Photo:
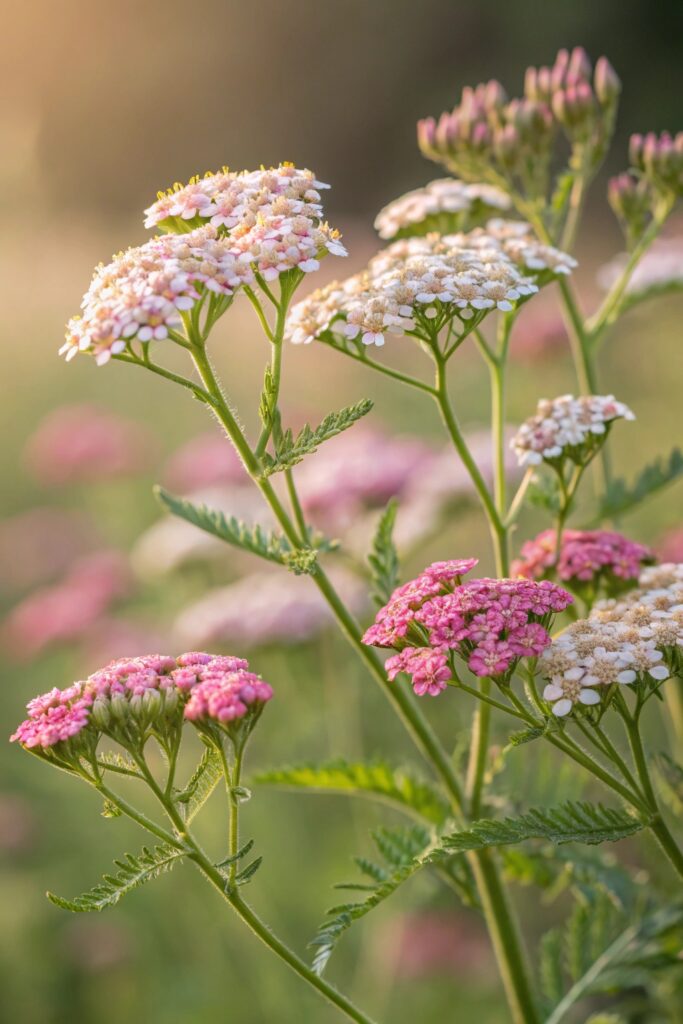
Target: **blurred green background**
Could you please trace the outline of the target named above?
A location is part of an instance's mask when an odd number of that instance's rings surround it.
[[[0,108],[3,324],[1,427],[2,517],[46,503],[89,513],[107,542],[126,551],[158,514],[150,489],[167,454],[207,426],[201,408],[156,380],[116,364],[100,371],[86,358],[67,366],[55,356],[65,320],[76,310],[95,262],[145,238],[139,211],[170,183],[227,163],[236,169],[292,159],[334,186],[325,197],[330,222],[342,230],[352,255],[342,269],[325,267],[319,278],[357,269],[373,250],[372,220],[379,205],[440,174],[419,156],[414,140],[416,118],[453,106],[462,86],[495,76],[515,95],[527,63],[549,63],[560,46],[584,45],[593,58],[606,52],[625,83],[619,129],[607,170],[596,184],[579,250],[579,288],[587,308],[596,299],[595,268],[620,248],[620,236],[603,199],[606,174],[623,168],[629,132],[683,128],[683,5],[577,0],[570,4],[380,0],[231,0],[97,3],[29,1],[5,13]],[[0,1020],[32,1024],[112,1024],[123,1019],[159,1024],[332,1022],[338,1018],[262,950],[188,866],[178,869],[101,916],[70,917],[44,900],[46,888],[70,896],[93,884],[113,859],[145,841],[124,821],[103,819],[95,796],[5,744],[0,751]],[[456,1019],[453,1012],[491,1024],[507,1020],[478,921],[455,908],[450,894],[425,877],[387,904],[344,939],[329,971],[372,1013],[393,1024]],[[295,649],[254,651],[252,663],[278,690],[252,745],[249,768],[334,756],[383,755],[399,763],[413,757],[399,728],[339,637],[329,634]],[[244,812],[244,827],[266,859],[249,896],[277,930],[302,950],[336,896],[330,886],[353,875],[352,855],[370,852],[368,829],[391,815],[345,799],[259,791]],[[670,299],[629,317],[608,340],[602,366],[604,387],[635,408],[639,425],[614,434],[616,469],[628,474],[681,439],[681,301]],[[49,491],[27,473],[21,450],[47,411],[84,399],[148,425],[158,444],[147,474],[117,482]],[[430,406],[327,352],[309,348],[287,351],[285,406],[312,418],[366,395],[376,400],[375,422],[437,440],[439,425]],[[239,308],[220,325],[214,344],[215,362],[250,429],[266,352],[248,310]],[[82,647],[67,646],[27,663],[3,656],[0,713],[8,735],[29,697],[82,675]],[[530,413],[538,397],[570,390],[575,384],[566,345],[533,359],[512,359],[509,418],[514,423]],[[535,751],[509,764],[524,804],[576,794],[577,778]],[[486,375],[473,353],[463,353],[453,377],[453,396],[464,424],[480,427],[488,418]],[[161,586],[140,586],[128,612],[166,624],[189,597],[201,595],[201,579],[184,577]],[[489,569],[486,535],[475,510],[464,510],[420,558],[477,555]],[[683,491],[678,485],[623,525],[637,539],[650,542],[680,523]],[[455,954],[434,971],[415,967],[406,952],[432,921],[447,928]],[[467,719],[455,700],[427,708],[452,746]],[[206,841],[220,850],[225,811],[216,795],[204,826]],[[556,911],[539,906],[527,926],[533,941]],[[11,579],[0,580],[4,612],[21,596]],[[649,849],[624,845],[624,857],[646,864]],[[408,366],[420,358],[397,341],[396,361]],[[520,526],[524,538],[539,526],[532,514]]]

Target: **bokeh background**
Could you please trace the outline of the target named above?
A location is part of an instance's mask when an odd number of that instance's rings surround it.
[[[413,138],[416,118],[451,107],[462,87],[495,75],[514,95],[526,65],[551,62],[558,47],[583,44],[594,58],[606,52],[625,82],[619,129],[606,169],[594,187],[580,249],[579,287],[586,308],[599,298],[596,269],[620,248],[620,236],[604,201],[606,175],[623,168],[629,132],[683,128],[683,5],[672,2],[593,0],[542,6],[532,1],[469,3],[444,0],[208,0],[190,5],[171,0],[101,2],[30,0],[4,10],[0,100],[0,169],[2,328],[0,595],[3,615],[0,718],[9,735],[30,695],[77,678],[105,659],[141,646],[178,645],[177,616],[207,591],[259,568],[236,558],[189,559],[180,569],[155,572],[140,564],[139,537],[160,518],[150,486],[169,472],[168,459],[185,441],[210,429],[199,406],[150,377],[115,364],[100,371],[86,358],[66,366],[56,356],[65,320],[76,310],[95,262],[146,237],[139,214],[161,187],[226,163],[236,169],[293,160],[334,185],[325,198],[331,223],[343,230],[351,254],[344,271],[359,267],[376,245],[371,223],[379,206],[440,174],[420,157]],[[46,888],[70,896],[91,885],[125,849],[137,850],[143,840],[125,821],[103,819],[95,796],[5,744],[0,747],[0,1019],[28,1024],[111,1024],[122,1019],[158,1024],[331,1022],[337,1017],[264,953],[188,867],[135,893],[106,915],[69,917],[44,900]],[[378,1018],[396,1023],[451,1019],[453,1006],[490,1024],[506,1021],[478,921],[456,908],[447,892],[425,877],[406,889],[401,909],[389,903],[344,939],[330,970]],[[381,755],[400,763],[410,755],[404,738],[371,685],[334,633],[326,630],[308,641],[286,647],[259,644],[249,653],[254,666],[278,688],[252,749],[250,769],[309,759]],[[353,875],[352,855],[370,853],[369,828],[392,817],[346,800],[259,790],[244,812],[245,828],[266,858],[250,895],[276,928],[302,950],[336,895],[330,886]],[[639,425],[615,433],[617,469],[628,474],[681,439],[681,300],[669,299],[626,319],[605,348],[602,371],[605,386],[636,409]],[[421,399],[356,371],[333,353],[308,349],[287,352],[285,408],[298,423],[367,395],[376,400],[372,428],[440,443],[437,419]],[[550,301],[513,341],[509,420],[516,423],[530,412],[540,393],[557,394],[575,385],[565,340]],[[31,439],[50,412],[83,402],[128,421],[120,437],[121,462],[58,473],[49,447]],[[248,428],[252,428],[266,348],[247,310],[237,309],[219,326],[214,347],[217,364]],[[465,495],[419,559],[480,554],[487,569],[487,535]],[[523,803],[561,799],[582,783],[536,752],[508,764]],[[488,416],[485,371],[474,354],[463,351],[452,386],[462,421],[475,430]],[[623,524],[636,539],[654,543],[680,524],[683,490],[678,485]],[[439,707],[439,727],[454,746],[466,721],[454,701]],[[92,407],[61,423],[61,445],[93,430]],[[207,842],[220,849],[224,811],[217,796],[204,828]],[[532,942],[557,909],[540,905],[528,924]],[[396,361],[413,366],[420,357],[398,341]],[[647,866],[648,849],[624,846],[624,856]],[[17,632],[17,606],[31,597],[33,601]],[[532,514],[522,522],[522,537],[538,526]],[[108,439],[120,429],[104,422]]]

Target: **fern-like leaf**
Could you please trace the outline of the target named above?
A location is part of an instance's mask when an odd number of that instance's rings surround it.
[[[295,550],[284,536],[273,531],[267,531],[258,525],[250,526],[232,516],[227,516],[221,511],[203,506],[195,505],[190,501],[172,495],[160,487],[155,487],[155,494],[160,503],[173,514],[225,542],[271,562],[283,565],[290,569],[296,574],[311,574],[315,572],[317,560],[317,548],[310,548]]]
[[[336,905],[328,911],[329,919],[323,924],[310,944],[316,951],[313,960],[313,969],[318,975],[322,974],[339,940],[355,921],[363,917],[390,896],[425,864],[429,862],[426,856],[431,840],[429,832],[418,825],[410,829],[402,830],[382,829],[373,834],[375,843],[387,862],[390,870],[386,872],[378,866],[365,862],[364,873],[378,880],[364,900]]]
[[[368,557],[368,561],[372,574],[372,596],[378,606],[386,604],[398,584],[399,559],[393,539],[393,533],[398,507],[398,501],[392,497],[380,517],[373,540],[371,552]]]
[[[662,751],[656,758],[654,762],[657,782],[663,798],[676,815],[683,815],[683,767]]]
[[[223,775],[223,769],[219,753],[213,748],[208,747],[184,789],[175,795],[175,800],[186,823],[191,823],[213,792]]]
[[[635,833],[643,827],[641,823],[623,811],[589,803],[569,801],[555,808],[533,809],[518,818],[508,818],[500,820],[484,819],[474,822],[468,829],[442,837],[443,848],[451,852],[461,852],[489,847],[514,844],[530,839],[545,839],[555,843],[577,842],[593,844],[622,839]]]
[[[285,431],[277,441],[274,456],[264,454],[262,460],[266,476],[289,469],[302,461],[306,455],[315,452],[322,443],[349,428],[370,411],[373,405],[372,401],[365,399],[353,405],[327,415],[315,429],[307,423],[295,437],[290,429]]]
[[[71,900],[60,897],[50,892],[46,893],[51,902],[63,909],[73,912],[83,912],[100,911],[115,904],[126,894],[172,868],[178,860],[185,856],[184,851],[167,845],[160,845],[152,849],[144,847],[139,855],[126,854],[123,859],[114,862],[119,871],[114,875],[104,875],[99,883],[87,892]]]
[[[395,768],[383,762],[365,763],[361,762],[353,763],[336,760],[318,765],[306,764],[267,771],[258,775],[255,782],[295,789],[303,788],[318,792],[344,793],[370,796],[387,802],[437,825],[442,824],[449,812],[448,802],[435,787],[407,771]]]

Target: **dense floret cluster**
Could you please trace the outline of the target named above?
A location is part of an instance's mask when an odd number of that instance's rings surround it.
[[[523,423],[512,440],[511,444],[521,466],[540,465],[543,461],[556,462],[566,457],[578,464],[584,463],[604,441],[612,423],[619,419],[634,420],[635,416],[628,406],[616,400],[613,395],[603,396],[594,395],[578,397],[568,394],[551,400],[543,399],[539,401],[536,414]]]
[[[410,673],[416,694],[437,695],[454,677],[453,655],[458,655],[475,675],[506,682],[520,658],[538,656],[550,643],[549,626],[555,614],[565,609],[573,600],[567,592],[547,581],[477,579],[461,583],[461,576],[475,566],[474,559],[434,564],[414,580],[397,589],[388,603],[378,614],[375,622],[366,632],[363,639],[366,644],[393,648],[399,652],[386,661],[387,673],[392,680],[401,672]]]
[[[272,697],[272,688],[251,672],[245,659],[193,652],[176,657],[153,655],[117,660],[64,690],[55,689],[29,702],[27,718],[10,738],[30,749],[38,748],[64,756],[74,752],[94,751],[101,734],[107,735],[126,746],[130,742],[140,742],[153,732],[160,735],[169,724],[180,725],[183,716],[192,721],[211,719],[220,725],[245,716],[252,707],[258,709]],[[78,745],[69,749],[63,745],[78,739]]]
[[[488,212],[495,210],[506,211],[511,208],[511,199],[502,189],[486,184],[470,184],[451,177],[432,181],[425,186],[408,192],[385,206],[376,217],[374,226],[382,239],[389,240],[415,234],[424,234],[435,231],[445,234],[460,228],[462,221],[478,220]]]
[[[648,547],[632,541],[617,532],[600,530],[588,531],[566,529],[562,535],[559,557],[556,550],[557,539],[556,530],[546,530],[522,546],[520,559],[513,562],[512,573],[530,579],[541,579],[553,572],[563,582],[573,582],[577,584],[591,584],[596,588],[602,584],[610,588],[615,584],[637,579],[644,565],[652,561],[654,556]]]
[[[70,360],[80,351],[91,351],[100,365],[124,351],[133,338],[146,343],[167,338],[182,325],[182,316],[209,293],[229,300],[240,287],[253,283],[257,275],[269,282],[291,269],[305,273],[317,270],[323,254],[347,255],[337,233],[322,221],[319,188],[324,187],[311,173],[283,164],[275,169],[236,174],[226,171],[197,180],[164,195],[147,210],[146,226],[159,226],[169,232],[122,253],[97,269],[82,303],[82,314],[68,322],[66,340],[60,351]]]
[[[365,345],[384,345],[386,334],[433,333],[449,323],[475,323],[492,310],[509,312],[519,303],[538,291],[539,285],[559,274],[570,273],[576,261],[560,251],[535,240],[527,223],[495,220],[470,232],[443,236],[436,234],[403,239],[393,243],[374,257],[365,270],[341,283],[335,282],[315,292],[292,308],[286,334],[293,343],[309,343],[329,331],[346,339],[358,339]]]

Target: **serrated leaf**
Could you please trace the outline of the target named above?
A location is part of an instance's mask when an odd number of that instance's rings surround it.
[[[545,732],[545,727],[533,727],[513,733],[508,738],[508,747],[517,747],[533,741],[543,736]]]
[[[494,846],[514,844],[530,839],[545,839],[555,843],[578,842],[592,845],[608,841],[617,841],[633,834],[643,827],[641,823],[622,810],[608,808],[603,805],[569,801],[555,808],[533,809],[518,818],[506,818],[501,820],[485,819],[474,822],[468,829],[442,837],[442,847],[449,852],[462,852]]]
[[[285,566],[297,574],[311,574],[315,572],[318,548],[294,549],[285,536],[274,531],[264,530],[260,525],[251,526],[218,510],[202,505],[196,505],[185,499],[171,495],[158,485],[155,489],[155,496],[171,513],[225,542],[264,559]],[[327,542],[321,539],[320,550],[324,549]]]
[[[564,993],[565,987],[562,965],[562,932],[558,927],[550,930],[542,937],[539,952],[539,976],[541,993],[549,1006],[554,1006],[560,1001]]]
[[[620,478],[612,481],[607,495],[593,521],[597,523],[607,518],[619,517],[630,511],[651,496],[683,476],[683,451],[675,447],[668,456],[658,458],[644,467],[632,483]]]
[[[114,875],[104,875],[100,883],[87,892],[71,900],[60,897],[50,892],[46,893],[51,902],[63,909],[73,912],[83,912],[100,911],[117,903],[123,895],[171,869],[179,859],[185,856],[185,851],[166,845],[160,845],[151,849],[144,847],[139,855],[126,854],[123,859],[114,862],[119,871]]]
[[[314,428],[307,423],[295,437],[290,429],[286,430],[276,444],[274,457],[265,453],[262,458],[264,469],[264,475],[268,476],[291,468],[302,461],[306,455],[315,452],[322,443],[349,428],[370,411],[373,405],[372,401],[365,399],[339,411],[328,414],[318,426]]]
[[[186,823],[189,824],[199,812],[214,790],[219,781],[223,778],[223,769],[219,752],[212,747],[208,747],[184,789],[173,797]]]
[[[110,770],[118,774],[122,774],[138,778],[142,778],[138,768],[134,761],[128,755],[115,752],[102,752],[97,754],[97,761],[98,765],[106,770]]]
[[[109,800],[104,799],[101,815],[105,818],[110,819],[120,817],[122,814],[121,807]]]
[[[267,431],[271,430],[273,425],[273,416],[277,394],[277,390],[275,384],[271,367],[268,365],[265,370],[263,388],[260,399],[258,412],[260,420]]]
[[[654,763],[657,782],[663,798],[675,814],[683,816],[683,767],[662,751],[654,758]]]
[[[254,845],[254,840],[250,839],[233,855],[229,856],[218,862],[216,866],[220,868],[226,867],[238,862],[245,856],[247,855]]]
[[[318,765],[309,763],[267,771],[258,775],[255,782],[297,789],[303,788],[319,792],[344,793],[370,796],[388,802],[437,825],[442,824],[449,814],[449,803],[434,786],[407,771],[393,767],[383,762],[366,763],[360,762],[350,763],[339,759]]]
[[[391,498],[379,519],[368,560],[371,569],[372,589],[372,596],[379,607],[387,603],[398,584],[399,563],[397,550],[393,540],[393,531],[395,524],[398,507],[397,499]]]
[[[416,825],[413,829],[399,830],[382,829],[373,834],[378,849],[390,858],[388,862],[393,869],[373,887],[363,901],[345,903],[332,907],[328,912],[331,918],[323,924],[309,945],[316,950],[312,966],[316,974],[322,974],[337,943],[346,930],[357,920],[365,916],[373,909],[389,897],[425,864],[429,863],[428,854],[431,840],[430,833]]]
[[[236,884],[241,885],[247,884],[262,864],[263,856],[259,856],[235,876],[235,880]]]

